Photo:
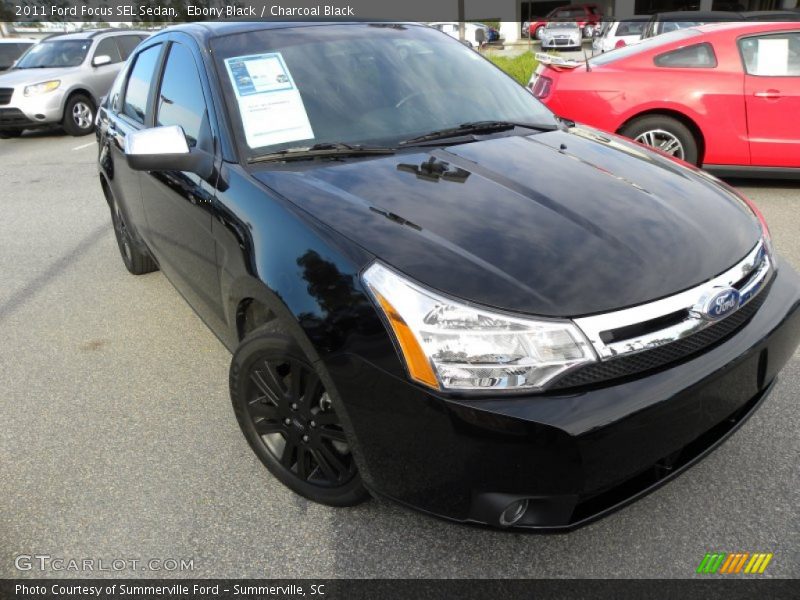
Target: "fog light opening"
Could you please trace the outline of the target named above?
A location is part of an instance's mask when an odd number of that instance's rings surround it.
[[[521,520],[527,511],[529,504],[528,498],[511,502],[500,515],[499,524],[504,527],[512,526]]]
[[[42,114],[36,114],[35,117],[38,120],[42,120],[46,119],[46,116]]]

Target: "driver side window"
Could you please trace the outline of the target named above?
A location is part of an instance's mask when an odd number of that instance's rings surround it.
[[[96,47],[94,54],[93,59],[99,56],[108,56],[112,59],[110,64],[120,63],[122,60],[119,49],[114,38],[107,38],[100,41]]]
[[[196,147],[202,124],[206,114],[206,105],[202,85],[194,58],[190,49],[184,45],[176,42],[171,45],[157,99],[156,126],[167,126],[176,125],[183,128],[189,147]]]

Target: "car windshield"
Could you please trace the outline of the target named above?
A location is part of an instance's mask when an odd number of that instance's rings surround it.
[[[338,143],[396,147],[399,143],[428,133],[478,121],[505,121],[556,126],[555,116],[525,89],[478,54],[432,28],[414,25],[378,24],[347,24],[265,29],[215,38],[211,43],[231,116],[239,131],[239,143],[248,157],[323,143]]]
[[[682,29],[662,35],[646,39],[637,44],[625,46],[589,59],[589,63],[590,67],[597,67],[613,63],[621,59],[627,58],[652,49],[683,39],[687,39],[701,34],[697,29]]]
[[[79,66],[83,61],[91,45],[91,40],[61,40],[57,41],[44,41],[32,47],[20,60],[16,66],[20,69]]]
[[[573,29],[578,28],[577,22],[558,22],[550,21],[546,26],[547,29]]]

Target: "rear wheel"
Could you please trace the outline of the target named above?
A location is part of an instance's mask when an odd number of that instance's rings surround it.
[[[149,254],[140,250],[132,235],[125,217],[116,200],[111,199],[110,206],[115,235],[123,262],[130,273],[136,275],[144,274],[158,270],[158,266]]]
[[[62,125],[66,132],[73,136],[80,136],[87,135],[94,130],[95,107],[91,99],[82,94],[76,94],[67,101],[62,121]]]
[[[541,41],[544,35],[544,26],[540,26],[536,28],[535,33],[535,38],[540,41]]]
[[[318,373],[296,341],[275,320],[248,335],[235,352],[230,369],[230,390],[233,407],[241,429],[254,452],[271,473],[293,491],[313,501],[334,506],[347,506],[360,503],[368,497],[357,470],[350,447],[335,406]]]
[[[23,131],[21,130],[0,130],[0,139],[7,139],[20,137]]]
[[[686,125],[671,117],[659,115],[653,115],[636,119],[624,127],[621,131],[622,135],[655,148],[667,154],[693,164],[698,164],[698,144],[693,134]]]

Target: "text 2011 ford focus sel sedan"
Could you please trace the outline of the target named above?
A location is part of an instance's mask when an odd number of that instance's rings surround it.
[[[530,94],[480,56],[439,31],[412,24],[183,24],[144,41],[122,72],[99,114],[100,177],[125,265],[135,275],[160,268],[231,352],[230,387],[235,415],[252,449],[277,478],[302,496],[336,506],[365,500],[368,491],[455,521],[529,529],[575,527],[645,493],[702,457],[735,430],[762,402],[800,339],[800,283],[794,271],[774,253],[764,219],[745,198],[712,177],[622,138],[560,122]]]

